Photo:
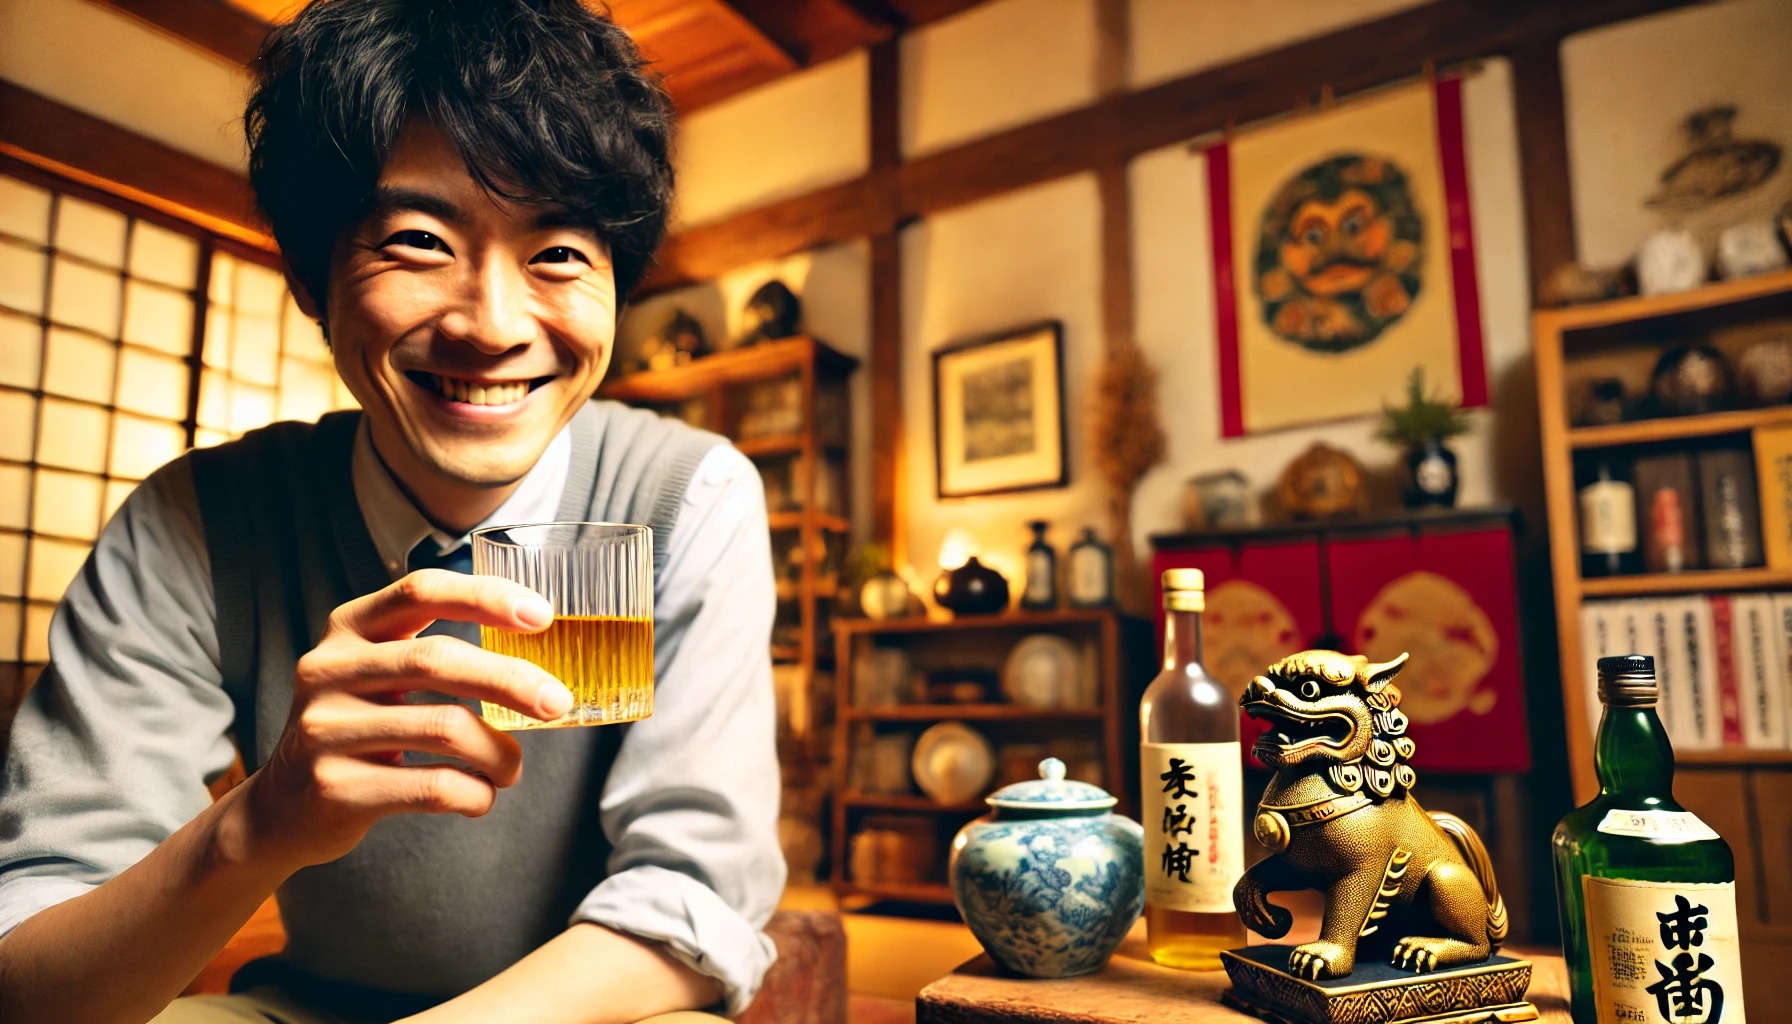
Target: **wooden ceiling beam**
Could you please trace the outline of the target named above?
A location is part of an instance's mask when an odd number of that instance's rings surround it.
[[[659,267],[643,285],[643,294],[700,280],[733,267],[872,233],[890,217],[902,222],[1122,160],[1219,129],[1275,116],[1314,100],[1325,87],[1340,97],[1419,75],[1427,61],[1438,67],[1559,43],[1562,37],[1597,26],[1690,5],[1701,0],[1586,0],[1570,5],[1547,0],[1437,0],[1431,3],[1142,90],[1118,94],[1089,105],[901,164],[898,168],[695,228],[668,239]],[[869,205],[867,209],[845,209],[843,199],[856,195]],[[887,179],[895,194],[885,194],[875,181]]]
[[[267,25],[248,12],[220,0],[96,0],[101,3],[122,12],[224,59],[246,66],[254,60],[269,29]]]
[[[248,179],[228,169],[177,150],[0,79],[0,153],[264,249],[273,249],[273,242],[263,232]]]

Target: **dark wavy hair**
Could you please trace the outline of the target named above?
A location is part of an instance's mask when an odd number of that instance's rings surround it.
[[[246,109],[250,178],[260,206],[294,276],[322,306],[335,240],[371,212],[376,182],[408,119],[426,117],[457,148],[474,179],[490,193],[512,201],[558,205],[599,234],[610,248],[618,297],[626,297],[643,276],[664,233],[674,183],[669,154],[673,118],[667,95],[623,30],[575,0],[318,0],[269,34],[254,65],[256,83]]]

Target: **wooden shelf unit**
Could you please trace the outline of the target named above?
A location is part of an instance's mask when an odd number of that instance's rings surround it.
[[[1067,609],[939,619],[918,617],[885,620],[851,619],[835,622],[837,715],[832,762],[835,795],[831,842],[833,887],[844,898],[950,904],[952,895],[944,884],[902,885],[851,879],[848,854],[853,826],[863,813],[923,814],[938,819],[938,868],[944,872],[952,833],[966,818],[988,810],[980,798],[960,804],[941,804],[917,792],[901,794],[864,793],[852,789],[853,729],[911,726],[917,731],[940,721],[963,721],[984,732],[997,747],[1010,729],[1030,742],[1043,735],[1082,736],[1100,740],[1103,786],[1121,800],[1116,810],[1129,814],[1137,799],[1125,770],[1135,763],[1137,696],[1150,670],[1150,625],[1107,609]],[[852,701],[852,670],[856,649],[865,644],[903,645],[917,654],[917,667],[975,666],[999,669],[1016,643],[1034,633],[1058,633],[1074,641],[1095,641],[1098,706],[1042,709],[1004,703],[952,704],[905,704],[859,708]]]
[[[730,437],[741,452],[754,459],[792,458],[791,492],[799,508],[768,511],[768,526],[776,533],[797,532],[796,544],[808,555],[828,544],[843,545],[851,524],[847,516],[848,486],[835,495],[840,515],[818,509],[818,479],[827,460],[839,464],[841,481],[850,479],[847,462],[850,415],[844,385],[859,361],[811,337],[793,337],[713,354],[679,367],[628,374],[604,382],[599,396],[662,411],[687,403],[702,402],[707,428]],[[817,779],[824,777],[827,747],[819,738],[826,723],[815,720],[815,710],[826,705],[817,686],[817,668],[833,663],[832,645],[823,635],[821,607],[837,595],[837,575],[820,571],[817,558],[805,556],[797,579],[779,578],[779,604],[797,606],[798,642],[770,644],[774,664],[800,666],[808,693],[803,722],[780,722],[780,751],[788,768],[795,760],[807,761],[803,771]],[[801,431],[741,438],[739,390],[791,377],[800,380]],[[832,424],[818,424],[818,392],[825,388],[838,390]]]
[[[1582,802],[1597,793],[1587,692],[1597,681],[1584,678],[1580,623],[1582,602],[1589,599],[1792,587],[1792,572],[1763,568],[1656,573],[1582,579],[1580,572],[1578,512],[1573,463],[1576,451],[1745,433],[1758,426],[1792,422],[1792,407],[1784,406],[1642,420],[1592,427],[1569,427],[1571,378],[1576,359],[1598,359],[1608,352],[1667,346],[1700,337],[1705,330],[1758,318],[1792,315],[1792,270],[1719,283],[1676,295],[1626,298],[1609,302],[1535,312],[1533,321],[1542,446],[1569,755],[1576,799]],[[1690,754],[1679,759],[1690,764],[1695,760]]]

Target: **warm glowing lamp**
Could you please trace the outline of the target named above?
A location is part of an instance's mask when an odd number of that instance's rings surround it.
[[[938,557],[939,566],[943,570],[950,571],[962,567],[971,558],[978,554],[978,546],[973,536],[964,527],[954,527],[948,531],[942,543]]]

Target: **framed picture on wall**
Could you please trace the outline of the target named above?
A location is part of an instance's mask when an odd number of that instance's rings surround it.
[[[1061,323],[1054,321],[953,343],[934,352],[933,360],[937,496],[947,498],[1062,486],[1068,483],[1063,399]]]

